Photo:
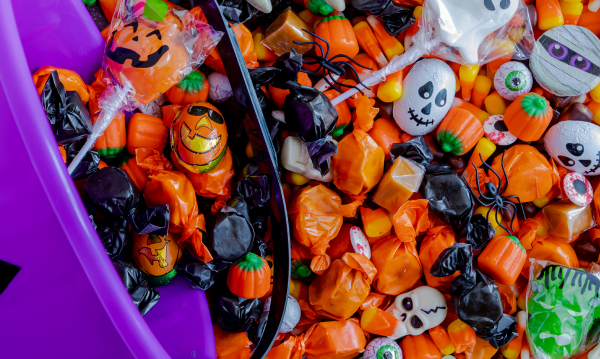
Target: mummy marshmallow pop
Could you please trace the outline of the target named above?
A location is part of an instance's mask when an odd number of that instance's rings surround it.
[[[600,83],[600,40],[588,29],[572,25],[564,25],[552,29],[544,33],[537,41],[530,60],[530,68],[537,82],[546,90],[558,96],[564,97],[569,96],[577,96],[588,92]]]

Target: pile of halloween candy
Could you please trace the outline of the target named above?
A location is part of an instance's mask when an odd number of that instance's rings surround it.
[[[600,202],[600,102],[600,0],[323,0],[235,1],[218,1],[236,36],[276,149],[292,232],[290,297],[278,336],[267,358],[508,358],[600,358],[600,233],[597,218]],[[179,271],[198,289],[210,289],[218,358],[249,358],[263,330],[270,305],[269,243],[271,236],[270,177],[260,173],[242,123],[245,114],[231,101],[232,93],[219,53],[214,48],[221,35],[209,27],[199,7],[187,10],[163,0],[99,0],[111,25],[102,32],[108,42],[104,65],[90,86],[69,70],[43,67],[33,77],[66,163],[108,253],[143,314],[160,298],[155,287],[166,284]]]

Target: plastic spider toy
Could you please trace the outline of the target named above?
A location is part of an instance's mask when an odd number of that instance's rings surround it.
[[[294,44],[301,45],[314,45],[319,47],[323,56],[319,56],[317,55],[308,57],[316,61],[306,61],[303,55],[303,62],[310,65],[318,64],[320,66],[314,71],[303,69],[299,70],[309,74],[314,74],[323,69],[324,75],[324,79],[327,83],[332,88],[341,93],[345,92],[338,87],[356,88],[363,96],[364,94],[357,86],[353,86],[340,83],[336,79],[346,74],[343,65],[346,65],[355,75],[359,83],[365,88],[370,90],[370,88],[365,85],[360,81],[359,76],[352,64],[347,61],[332,61],[339,58],[344,58],[361,67],[370,70],[374,70],[358,63],[347,55],[341,54],[328,58],[330,47],[329,42],[317,35],[309,31],[302,29],[305,32],[323,41],[326,45],[327,49],[325,52],[319,42],[301,42],[293,41]],[[295,53],[297,52],[293,49],[292,49]]]
[[[503,196],[507,189],[509,184],[508,176],[507,175],[504,164],[504,152],[501,159],[501,166],[506,180],[504,184],[502,183],[502,179],[495,170],[490,167],[479,154],[480,158],[482,162],[482,166],[493,172],[498,179],[498,188],[491,182],[487,182],[485,185],[486,191],[485,196],[481,191],[480,181],[476,165],[472,162],[473,168],[474,166],[477,182],[477,190],[479,194],[479,198],[475,193],[471,187],[463,177],[465,182],[474,199],[481,205],[490,208],[485,219],[489,219],[490,212],[496,208],[495,219],[499,226],[508,232],[513,235],[514,231],[513,227],[513,223],[517,214],[517,210],[521,210],[523,217],[526,218],[524,212],[521,201],[517,195]],[[510,223],[510,230],[502,225],[498,217],[498,213],[501,209],[507,211],[506,205],[512,205],[514,208]],[[515,197],[519,204],[519,207],[514,203],[508,200]]]

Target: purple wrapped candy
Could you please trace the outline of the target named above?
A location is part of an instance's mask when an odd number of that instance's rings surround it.
[[[365,350],[363,355],[363,359],[402,359],[403,355],[401,350],[398,344],[393,340],[389,338],[385,337],[381,337],[373,340],[368,344]]]

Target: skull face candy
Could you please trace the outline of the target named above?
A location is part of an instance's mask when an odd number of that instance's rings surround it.
[[[486,37],[506,24],[515,15],[520,1],[516,0],[429,0],[428,4],[432,10],[431,18],[436,22],[435,26],[436,32],[440,32],[441,41],[458,49],[465,63],[474,64],[478,63],[478,54],[479,46]]]
[[[393,115],[396,122],[402,130],[414,136],[424,135],[432,131],[444,118],[452,106],[452,100],[456,91],[456,79],[453,71],[445,62],[435,59],[426,59],[415,64],[404,80],[404,91],[401,98],[394,102],[394,108]]]
[[[418,335],[423,333],[427,330],[441,324],[445,319],[447,312],[447,306],[445,298],[442,293],[435,289],[427,286],[422,286],[406,293],[400,295],[396,297],[395,301],[386,311],[401,321],[404,325],[406,329],[405,335]]]
[[[600,127],[594,123],[575,121],[563,121],[553,126],[547,133],[544,138],[544,143],[546,151],[551,155],[558,165],[562,165],[570,171],[578,172],[586,176],[596,176],[600,175],[600,144],[598,140],[600,137]]]

